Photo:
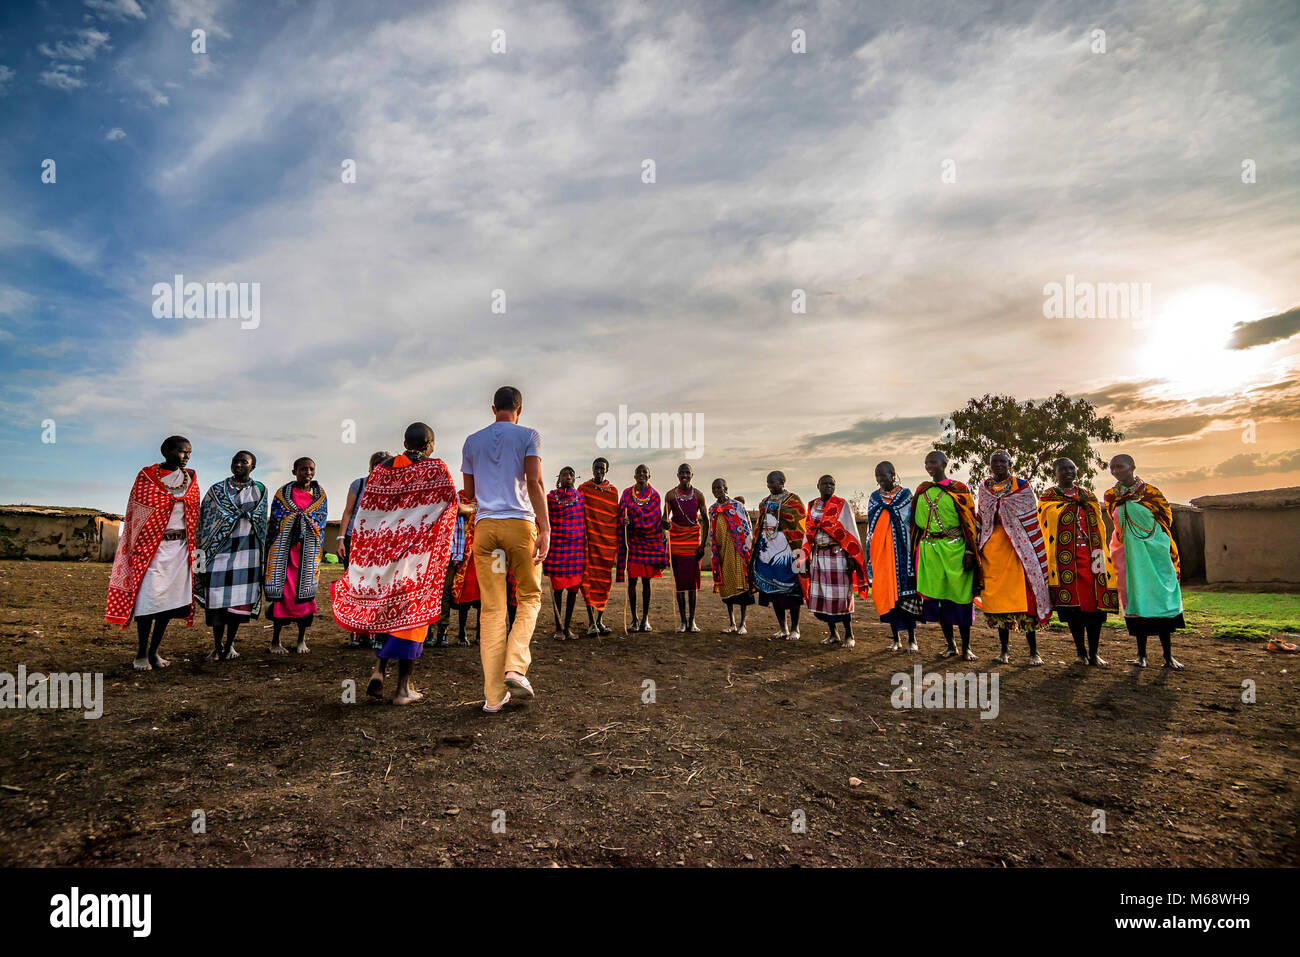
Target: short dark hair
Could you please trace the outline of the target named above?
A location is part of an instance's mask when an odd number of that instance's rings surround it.
[[[390,457],[389,453],[386,451],[376,451],[370,456],[368,465],[371,470],[379,463]]]
[[[238,450],[232,457],[232,461],[242,455],[248,455],[252,461],[254,467],[256,467],[257,461],[256,455],[252,452],[247,450]]]
[[[498,411],[514,411],[520,409],[522,404],[522,394],[518,388],[511,386],[502,386],[496,390],[493,400],[493,407]]]
[[[593,466],[597,463],[603,463],[607,471],[610,467],[610,463],[608,459],[602,456],[593,460]]]
[[[418,450],[433,442],[435,437],[432,428],[423,422],[415,422],[407,426],[404,435],[404,449],[409,450]]]
[[[314,465],[316,464],[312,458],[308,456],[303,456],[296,459],[293,464],[293,471],[296,471],[301,464],[305,462],[310,462]]]
[[[173,435],[165,438],[160,447],[161,454],[165,457],[169,452],[178,448],[182,444],[191,444],[188,439],[183,436],[177,435]]]

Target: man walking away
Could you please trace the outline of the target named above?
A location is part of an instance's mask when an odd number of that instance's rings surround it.
[[[496,391],[492,404],[495,422],[465,439],[462,459],[463,487],[467,496],[478,500],[474,531],[474,560],[481,593],[480,628],[480,654],[484,673],[485,713],[497,713],[513,697],[524,699],[534,697],[534,691],[526,676],[531,659],[529,646],[541,603],[541,564],[549,549],[550,530],[540,460],[541,438],[537,431],[517,425],[523,404],[519,389],[505,385]],[[507,576],[512,574],[517,585],[518,610],[512,626],[507,626]]]

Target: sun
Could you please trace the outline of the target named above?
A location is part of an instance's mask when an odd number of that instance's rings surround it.
[[[1183,398],[1224,394],[1225,390],[1236,390],[1258,379],[1266,368],[1269,357],[1263,349],[1238,350],[1228,347],[1236,323],[1256,320],[1266,314],[1256,298],[1235,288],[1218,285],[1202,285],[1181,290],[1158,305],[1145,333],[1146,344],[1141,351],[1141,361],[1145,375],[1166,380],[1168,392]]]

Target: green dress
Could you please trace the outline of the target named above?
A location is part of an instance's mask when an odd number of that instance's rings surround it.
[[[926,598],[945,600],[960,604],[970,604],[973,599],[974,571],[962,568],[966,545],[964,538],[959,537],[934,540],[924,536],[918,544],[917,575],[917,591]],[[932,486],[916,499],[915,523],[924,531],[938,534],[961,527],[957,507],[951,495]]]
[[[1180,584],[1172,561],[1169,536],[1149,509],[1136,501],[1123,501],[1117,507],[1117,516],[1123,530],[1122,540],[1126,590],[1125,616],[1151,619],[1178,619],[1183,613]]]

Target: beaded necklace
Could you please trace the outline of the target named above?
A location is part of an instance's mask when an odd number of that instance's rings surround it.
[[[1139,540],[1151,539],[1159,523],[1153,514],[1151,528],[1142,528],[1140,522],[1133,517],[1127,498],[1137,486],[1128,489],[1120,484],[1121,499],[1119,506],[1121,525],[1126,537],[1131,530]]]
[[[162,465],[158,464],[153,466],[154,473],[153,476],[158,483],[168,490],[169,494],[176,498],[183,498],[188,487],[190,480],[189,472],[182,466],[179,470],[182,475],[182,480],[180,486],[170,486],[163,482],[161,473]]]

